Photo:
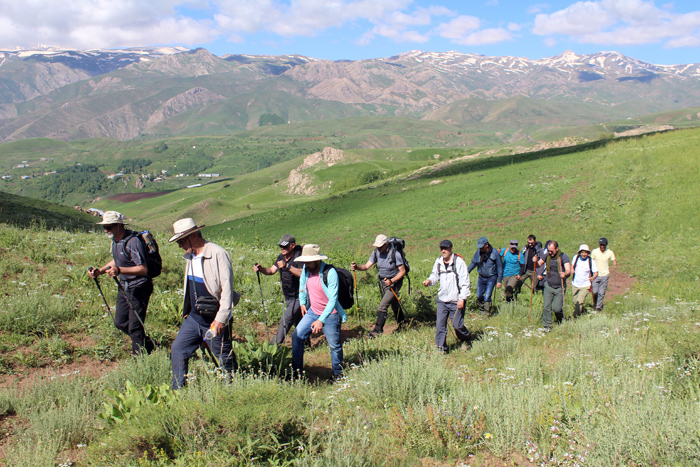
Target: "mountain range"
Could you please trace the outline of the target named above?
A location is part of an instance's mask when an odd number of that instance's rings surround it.
[[[521,137],[532,129],[581,125],[700,105],[700,64],[654,65],[610,51],[578,56],[572,52],[537,60],[513,57],[492,57],[464,53],[411,51],[390,57],[353,61],[330,61],[295,55],[267,56],[239,55],[214,56],[204,49],[188,50],[181,48],[142,48],[77,51],[46,48],[32,51],[0,51],[0,142],[41,136],[66,140],[95,137],[126,139],[201,134],[225,134],[271,123],[293,123],[361,116],[401,116],[444,123],[458,129],[505,133],[512,138]]]

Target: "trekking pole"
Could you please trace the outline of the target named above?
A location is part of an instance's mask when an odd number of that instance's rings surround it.
[[[267,336],[268,341],[270,338],[270,334],[267,321],[267,313],[265,305],[260,276],[260,274],[259,270],[257,271],[256,271],[258,283],[259,283],[259,287],[261,298],[262,306],[264,314],[264,319]],[[259,264],[255,262],[255,266],[259,266]]]
[[[401,302],[401,301],[394,290],[392,286],[388,286],[391,291],[399,304],[400,308],[404,314],[404,318],[407,318],[407,313],[404,308]]]
[[[566,295],[564,285],[564,278],[562,278],[560,273],[560,281],[562,292],[562,321],[566,318],[565,313],[565,303]],[[560,255],[559,260],[560,269],[559,273],[564,272],[563,260],[562,259]]]
[[[222,368],[220,363],[213,353],[206,340],[203,340],[202,343],[205,349],[205,353],[209,355],[209,356],[219,368],[223,371],[223,368]]]
[[[155,347],[155,342],[146,328],[144,322],[138,314],[134,309],[125,289],[117,277],[114,277],[113,279],[124,296],[131,312],[135,315],[142,327],[144,331],[146,338],[150,340]],[[146,342],[144,340],[144,348]]]
[[[530,324],[531,320],[532,304],[533,306],[534,289],[535,287],[534,282],[536,275],[536,273],[534,269],[531,278],[531,297],[529,310],[528,317],[528,325]]]
[[[115,317],[109,305],[96,277],[93,279],[97,287],[99,292],[103,299],[104,303],[107,308],[109,313],[112,318],[113,322],[115,319]],[[90,267],[89,266],[88,271],[92,272],[95,268],[94,267]]]
[[[362,318],[360,314],[358,287],[356,277],[356,272],[357,271],[353,270],[353,274],[354,288],[355,296],[356,310],[358,317],[360,320],[360,325],[362,329],[363,327]]]

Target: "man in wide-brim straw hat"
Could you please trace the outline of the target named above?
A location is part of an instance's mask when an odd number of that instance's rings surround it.
[[[153,290],[152,280],[148,275],[146,246],[138,237],[138,233],[125,228],[126,219],[121,213],[114,211],[105,211],[101,222],[96,223],[102,226],[105,233],[112,241],[111,250],[113,259],[101,267],[91,269],[88,273],[92,279],[106,273],[113,278],[118,278],[121,284],[117,296],[114,324],[121,331],[130,336],[132,343],[132,354],[137,355],[144,349],[149,353],[154,347],[153,343],[146,335],[142,322],[145,322],[149,300]]]
[[[573,316],[576,318],[585,312],[584,303],[592,284],[592,281],[598,276],[598,268],[596,262],[591,259],[590,250],[587,244],[581,244],[578,253],[574,258],[572,262],[573,277],[572,282],[574,310]]]
[[[320,254],[320,247],[315,244],[310,244],[303,247],[301,256],[297,257],[296,261],[304,264],[300,280],[300,288],[299,299],[303,317],[292,334],[292,364],[295,375],[299,375],[303,368],[304,341],[314,333],[318,333],[322,330],[330,347],[333,375],[334,380],[342,378],[343,358],[343,351],[340,333],[342,323],[347,320],[346,314],[338,300],[338,272],[323,261],[328,257]]]
[[[204,225],[197,225],[191,217],[176,221],[173,225],[174,234],[168,242],[176,242],[185,252],[184,258],[186,262],[184,284],[183,323],[171,348],[173,380],[173,388],[178,389],[185,385],[189,359],[205,340],[206,332],[211,329],[216,336],[205,341],[215,356],[222,371],[229,374],[238,366],[232,350],[229,321],[232,315],[232,308],[241,296],[233,290],[233,274],[231,260],[225,249],[211,242],[205,240],[200,232]]]

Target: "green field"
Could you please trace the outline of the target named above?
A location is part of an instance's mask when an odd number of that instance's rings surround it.
[[[131,360],[126,340],[112,326],[86,268],[106,262],[109,252],[106,236],[40,220],[58,208],[15,197],[3,199],[3,211],[10,202],[28,221],[0,224],[0,383],[0,429],[5,440],[1,453],[4,465],[197,466],[240,465],[367,466],[636,465],[698,465],[700,450],[700,357],[698,221],[700,130],[686,130],[518,155],[484,156],[458,161],[426,176],[408,180],[406,173],[432,159],[433,150],[352,150],[353,159],[312,173],[322,182],[334,180],[334,185],[312,197],[284,196],[274,181],[300,163],[300,159],[199,188],[194,202],[173,194],[119,206],[141,227],[156,228],[164,260],[164,274],[156,279],[147,324],[163,348],[150,356]],[[377,233],[405,237],[415,291],[402,290],[402,301],[412,322],[407,330],[365,340],[379,300],[372,272],[358,274],[359,302],[343,328],[347,380],[327,385],[330,363],[326,342],[315,339],[306,359],[309,381],[288,382],[255,366],[238,372],[230,384],[222,384],[211,361],[195,359],[190,384],[175,396],[164,389],[148,402],[140,393],[170,382],[169,347],[180,325],[181,251],[167,241],[169,220],[186,215],[207,223],[204,234],[229,250],[234,264],[235,288],[244,295],[234,314],[234,332],[243,343],[236,353],[243,364],[265,353],[266,323],[274,330],[283,308],[277,278],[263,277],[264,312],[252,263],[272,264],[280,234],[292,232],[299,243],[316,242],[337,266],[366,261]],[[510,306],[496,293],[496,316],[479,317],[472,294],[465,323],[478,338],[469,350],[461,350],[448,330],[449,354],[440,355],[434,347],[434,303],[419,282],[427,276],[442,238],[452,239],[456,251],[469,258],[482,234],[499,248],[515,237],[522,243],[531,232],[540,240],[557,239],[563,251],[573,255],[580,243],[596,244],[599,237],[607,237],[620,262],[612,277],[620,286],[607,299],[605,312],[566,321],[548,334],[541,329],[542,296],[536,295],[530,312],[529,294]],[[110,390],[142,405],[119,414],[98,418],[116,401]],[[113,304],[115,289],[103,278],[102,287]],[[372,183],[359,183],[366,173],[382,174]],[[460,148],[440,159],[465,154]],[[61,212],[59,218],[73,219],[72,212]]]

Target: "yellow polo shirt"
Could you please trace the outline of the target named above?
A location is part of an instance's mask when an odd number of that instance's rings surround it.
[[[610,274],[609,266],[609,262],[616,260],[615,256],[612,250],[608,249],[607,248],[605,252],[601,252],[600,248],[591,251],[591,256],[596,262],[598,269],[598,273],[600,277],[606,276]]]

